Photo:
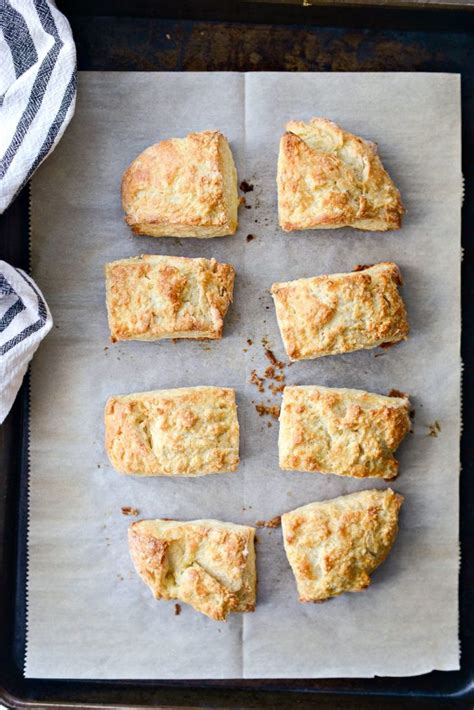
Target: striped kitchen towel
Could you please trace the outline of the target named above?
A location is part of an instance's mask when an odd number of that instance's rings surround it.
[[[14,401],[27,369],[29,363],[42,339],[49,331],[53,324],[51,315],[43,296],[33,281],[22,270],[11,267],[5,261],[0,261],[0,424],[4,421]]]
[[[4,211],[41,163],[55,147],[73,115],[76,95],[76,54],[70,26],[66,19],[56,8],[53,2],[46,0],[0,0],[0,214]]]

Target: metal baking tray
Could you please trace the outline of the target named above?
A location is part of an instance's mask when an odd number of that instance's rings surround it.
[[[348,708],[417,706],[472,707],[474,703],[474,360],[474,243],[470,237],[474,230],[474,162],[470,158],[474,151],[474,5],[469,1],[391,0],[380,2],[338,0],[310,6],[290,0],[273,2],[190,0],[178,3],[137,0],[64,0],[57,3],[70,19],[77,45],[79,70],[147,70],[400,71],[460,72],[462,76],[463,164],[466,192],[463,213],[462,305],[463,309],[462,357],[464,362],[463,391],[464,426],[461,444],[461,558],[460,613],[461,671],[439,672],[408,678],[204,681],[65,681],[24,679],[23,672],[26,609],[25,590],[28,465],[28,381],[24,384],[10,415],[0,430],[0,702],[15,708],[221,707],[341,707]],[[28,270],[28,192],[26,188],[0,219],[0,258]],[[220,41],[203,43],[201,31]]]

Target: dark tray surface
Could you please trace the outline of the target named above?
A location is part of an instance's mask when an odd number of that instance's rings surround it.
[[[389,30],[377,28],[376,11],[357,14],[357,22],[365,21],[365,28],[320,26],[331,17],[330,13],[315,26],[160,19],[156,17],[95,17],[74,13],[74,2],[60,2],[58,6],[71,10],[69,17],[78,47],[78,68],[86,70],[170,70],[377,71],[445,71],[462,73],[463,115],[463,166],[467,190],[463,219],[464,260],[462,293],[464,326],[462,348],[465,365],[463,387],[464,429],[462,440],[461,515],[462,564],[460,592],[462,668],[460,672],[435,672],[415,678],[394,679],[188,682],[94,682],[25,680],[22,676],[25,636],[25,566],[27,389],[25,385],[8,419],[0,429],[0,700],[17,707],[79,706],[136,706],[291,707],[398,707],[410,705],[443,707],[472,706],[474,697],[474,615],[473,611],[474,553],[474,494],[468,483],[474,471],[474,419],[469,416],[474,404],[473,356],[474,248],[467,238],[474,225],[473,202],[470,196],[474,170],[471,159],[474,145],[474,70],[473,66],[474,36],[469,30],[470,16],[445,14],[445,26],[465,26],[465,30]],[[0,219],[0,257],[22,268],[28,268],[28,202],[26,189]],[[413,25],[414,14],[391,15],[398,27]],[[339,8],[332,18],[335,25],[354,18]],[[267,6],[267,17],[276,23],[276,8]],[[158,14],[161,3],[155,3],[149,15]],[[420,26],[432,26],[434,15]]]

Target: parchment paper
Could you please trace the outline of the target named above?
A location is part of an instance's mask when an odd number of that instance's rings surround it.
[[[457,74],[82,73],[75,118],[58,148],[32,180],[32,272],[49,302],[56,326],[36,355],[32,368],[31,407],[27,676],[67,678],[185,678],[398,676],[458,668],[458,494],[460,414],[460,83]],[[409,393],[415,408],[414,430],[399,450],[401,476],[392,485],[405,496],[399,537],[388,559],[373,576],[373,585],[362,594],[347,594],[321,605],[300,605],[278,529],[258,531],[258,605],[255,614],[231,615],[227,623],[215,623],[185,605],[176,617],[173,602],[157,602],[132,569],[127,547],[127,528],[134,518],[122,516],[121,506],[138,507],[141,517],[216,518],[250,525],[306,503],[372,487],[384,487],[386,483],[278,470],[277,421],[257,413],[255,404],[279,405],[281,395],[258,391],[248,380],[254,368],[260,376],[268,365],[261,339],[286,363],[268,288],[275,281],[352,269],[355,264],[394,259],[401,267],[411,328],[411,339],[390,349],[327,357],[283,368],[287,383],[354,387],[386,394],[392,387]],[[383,234],[341,230],[285,234],[278,228],[275,179],[278,142],[287,119],[328,116],[352,131],[378,142],[382,159],[401,191],[408,211],[401,232]],[[237,473],[181,480],[122,477],[110,467],[103,449],[103,406],[109,394],[200,384],[236,387],[241,431],[241,464]],[[141,150],[160,139],[218,127],[229,137],[240,177],[255,187],[247,193],[237,236],[209,240],[133,237],[123,222],[119,190],[122,171]],[[235,296],[221,342],[109,343],[104,296],[103,263],[143,252],[212,257],[232,263],[237,269]],[[428,435],[436,419],[441,425],[437,437]]]

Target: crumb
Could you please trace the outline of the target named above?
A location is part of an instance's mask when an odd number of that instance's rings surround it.
[[[243,348],[243,352],[245,353],[248,352],[248,348]]]
[[[405,393],[395,389],[391,389],[389,393],[388,394],[389,397],[394,397],[408,399],[408,395]]]
[[[271,428],[272,427],[272,423],[273,422],[269,421],[267,423],[267,428]]]
[[[372,267],[374,265],[372,264],[359,264],[355,266],[354,266],[352,270],[353,272],[357,272],[365,270]]]
[[[245,205],[245,209],[252,209],[252,206],[250,205]]]
[[[109,349],[108,346],[105,346],[104,349],[104,351],[107,351]]]
[[[255,236],[252,234],[248,234],[246,238],[246,241],[249,242],[255,239]]]
[[[285,386],[284,384],[278,385],[271,383],[269,387],[273,395],[276,395],[283,392]]]
[[[247,340],[247,344],[250,346],[254,345],[253,344],[253,343],[252,339],[248,338]]]
[[[139,514],[139,510],[133,507],[127,506],[123,506],[121,509],[122,514],[126,516],[136,516]]]
[[[256,370],[252,370],[251,375],[249,381],[250,383],[255,385],[258,388],[259,392],[263,393],[264,391],[264,382],[263,378],[259,377],[256,372]]]
[[[275,517],[268,521],[264,521],[260,520],[255,523],[256,527],[263,527],[273,529],[280,527],[281,523],[281,516],[275,516]]]
[[[239,186],[241,191],[245,193],[252,192],[254,189],[254,185],[249,183],[245,180],[243,180],[240,184]]]
[[[416,412],[415,408],[412,408],[409,412],[409,416],[412,421],[415,419]]]
[[[270,365],[271,366],[268,366],[264,372],[264,377],[269,378],[273,378],[275,375],[275,370],[274,366]]]
[[[179,616],[181,612],[181,606],[179,603],[175,603],[174,608],[174,614],[175,616]]]
[[[55,328],[59,329],[59,325],[55,324]]]
[[[124,577],[122,575],[118,574],[117,575],[117,579],[121,581],[125,580],[124,579]]]
[[[101,467],[101,465],[99,464],[97,464],[97,468],[100,469]]]
[[[433,437],[437,438],[439,432],[441,432],[441,428],[439,423],[436,419],[433,424],[426,425],[429,430],[428,436]]]
[[[375,358],[379,357],[384,356],[385,353],[378,353],[374,355]]]
[[[255,404],[256,412],[261,416],[267,415],[271,416],[275,419],[278,419],[280,412],[280,408],[274,404],[269,406],[262,403]]]
[[[285,367],[284,363],[278,360],[277,359],[272,351],[268,348],[266,344],[265,345],[265,355],[267,358],[271,363],[271,364],[279,369],[283,369]]]

